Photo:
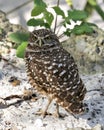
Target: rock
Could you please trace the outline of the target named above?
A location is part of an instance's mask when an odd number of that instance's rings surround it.
[[[0,81],[2,79],[3,75],[1,69],[0,72]]]
[[[34,125],[38,127],[42,127],[43,125],[43,123],[41,119],[36,119],[35,124]]]
[[[93,130],[102,130],[102,128],[100,124],[98,124],[93,128],[91,129]]]
[[[6,19],[6,14],[2,11],[0,9],[0,23],[4,20]]]
[[[62,43],[62,44],[64,48],[65,49],[72,54],[72,55],[75,59],[78,65],[79,69],[82,74],[85,73],[90,74],[104,72],[104,31],[97,27],[93,27],[94,30],[92,34],[91,35],[87,34],[79,35],[71,34],[71,35],[67,41],[68,42]]]
[[[0,99],[0,108],[6,108],[7,106],[7,105],[6,101],[1,98]]]
[[[2,117],[4,113],[3,110],[0,110],[0,119]]]
[[[66,130],[88,130],[90,129],[86,129],[77,127],[75,128],[69,128]]]
[[[10,34],[15,32],[19,32],[17,31],[21,32],[25,32],[25,33],[29,31],[26,30],[20,25],[11,24],[7,18],[6,19],[6,14],[4,12],[0,11],[0,53],[8,53],[11,47],[12,49],[14,45],[14,44],[9,37]]]

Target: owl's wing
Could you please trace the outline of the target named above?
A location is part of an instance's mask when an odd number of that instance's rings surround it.
[[[58,53],[55,54],[55,52],[49,54],[41,57],[37,55],[30,60],[29,68],[31,73],[31,76],[36,84],[43,90],[47,93],[49,94],[53,94],[55,98],[57,98],[59,105],[60,103],[63,107],[67,106],[69,110],[72,109],[71,111],[78,111],[79,109],[82,105],[82,103],[81,103],[84,97],[86,90],[79,76],[77,66],[74,61],[73,57],[68,53],[65,51],[63,50]],[[75,106],[77,108],[72,108]]]
[[[55,54],[55,52],[50,53],[49,55],[43,56],[42,57],[38,56],[33,57],[30,61],[30,66],[27,68],[29,68],[31,73],[31,77],[33,77],[33,80],[39,84],[45,86],[47,86],[47,88],[51,88],[55,86],[56,86],[56,88],[53,90],[58,89],[56,90],[60,89],[60,91],[67,90],[67,91],[69,90],[71,91],[69,92],[74,91],[70,89],[76,87],[76,84],[79,80],[78,70],[73,58],[70,54],[63,50],[59,51],[61,52]],[[61,89],[62,87],[63,89]]]

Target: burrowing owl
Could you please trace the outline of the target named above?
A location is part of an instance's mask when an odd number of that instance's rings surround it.
[[[32,32],[30,35],[28,46],[27,46],[25,55],[27,71],[27,75],[29,76],[29,80],[31,85],[36,88],[37,91],[41,93],[46,95],[48,97],[49,101],[43,113],[43,117],[45,114],[52,100],[55,99],[55,100],[58,105],[57,106],[57,110],[59,105],[63,107],[69,112],[73,114],[77,114],[82,113],[84,109],[83,102],[84,97],[86,92],[86,89],[80,77],[79,77],[77,65],[76,65],[72,56],[65,50],[64,50],[59,41],[57,36],[51,31],[46,29],[40,29]],[[58,114],[58,109],[57,112]]]

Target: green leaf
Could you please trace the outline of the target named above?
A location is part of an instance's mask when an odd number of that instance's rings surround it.
[[[65,21],[67,24],[71,24],[70,21],[69,17],[65,17]]]
[[[45,9],[41,6],[35,6],[31,13],[31,16],[37,16],[42,13]]]
[[[29,33],[17,32],[13,33],[12,33],[8,36],[11,41],[16,43],[20,43],[24,41],[28,41],[29,35]]]
[[[52,22],[53,22],[54,18],[53,14],[49,12],[47,11],[48,10],[44,11],[44,17],[48,24],[51,26]]]
[[[104,12],[102,8],[98,5],[94,6],[94,7],[97,12],[101,17],[104,21]]]
[[[27,25],[32,26],[44,26],[44,22],[43,19],[37,19],[34,18],[30,19],[27,23]]]
[[[89,10],[94,9],[96,10],[99,15],[100,15],[103,20],[104,20],[104,12],[102,8],[101,7],[100,5],[99,7],[99,3],[98,5],[96,0],[88,0],[87,3],[88,6],[89,4]],[[86,8],[85,7],[85,9],[86,9]]]
[[[61,7],[55,6],[53,8],[56,14],[59,15],[61,15],[64,19],[65,17],[64,11],[60,8]]]
[[[41,18],[42,19],[35,19],[33,18],[31,19],[27,22],[28,27],[29,26],[38,26],[42,27],[43,26],[47,28],[50,28],[49,24],[44,22],[45,21]]]
[[[44,27],[47,28],[51,28],[49,24],[48,23],[44,23]]]
[[[37,16],[43,12],[44,11],[45,11],[47,6],[45,2],[42,1],[44,0],[34,0],[34,8],[31,13],[31,16]]]
[[[71,32],[71,29],[68,28],[64,33],[66,36],[70,36]]]
[[[71,10],[73,11],[69,10],[68,13],[68,17],[73,20],[75,21],[79,20],[83,20],[87,18],[87,13],[85,11],[77,10]]]
[[[25,50],[28,44],[28,42],[22,42],[20,46],[19,45],[16,51],[16,53],[17,57],[22,58],[24,58]]]
[[[94,27],[92,26],[97,27],[97,25],[93,23],[87,22],[85,23],[88,24],[90,27]]]
[[[77,34],[75,35],[80,35],[86,33],[86,34],[91,33],[93,32],[93,28],[86,23],[82,23],[81,25],[77,25],[72,29],[72,33]]]
[[[88,17],[92,15],[94,8],[92,8],[92,6],[87,2],[85,7],[84,10],[86,13],[87,11]]]
[[[97,5],[97,4],[96,0],[88,0],[88,3],[93,6]]]
[[[80,35],[84,33],[83,27],[81,26],[76,25],[74,28],[73,30],[72,28],[72,33],[77,34],[75,35]]]
[[[3,32],[3,29],[1,27],[0,29],[0,34],[4,33]]]
[[[40,7],[46,8],[47,7],[46,3],[42,0],[34,0],[34,5],[37,6],[42,6]]]
[[[85,33],[92,33],[93,32],[93,28],[89,25],[86,23],[85,23],[81,26],[85,27],[83,28]]]

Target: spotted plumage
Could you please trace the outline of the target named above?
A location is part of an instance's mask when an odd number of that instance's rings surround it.
[[[82,113],[84,109],[83,104],[83,100],[86,92],[86,88],[85,88],[83,83],[80,77],[79,77],[77,65],[75,63],[73,58],[67,51],[63,49],[58,39],[58,38],[52,31],[44,29],[39,29],[41,30],[36,30],[31,33],[30,34],[29,43],[26,49],[25,58],[26,60],[27,74],[29,77],[30,84],[37,89],[38,92],[44,94],[49,98],[49,102],[44,112],[44,116],[47,110],[49,105],[53,99],[55,99],[57,104],[60,105],[65,108],[68,112],[76,114]]]

